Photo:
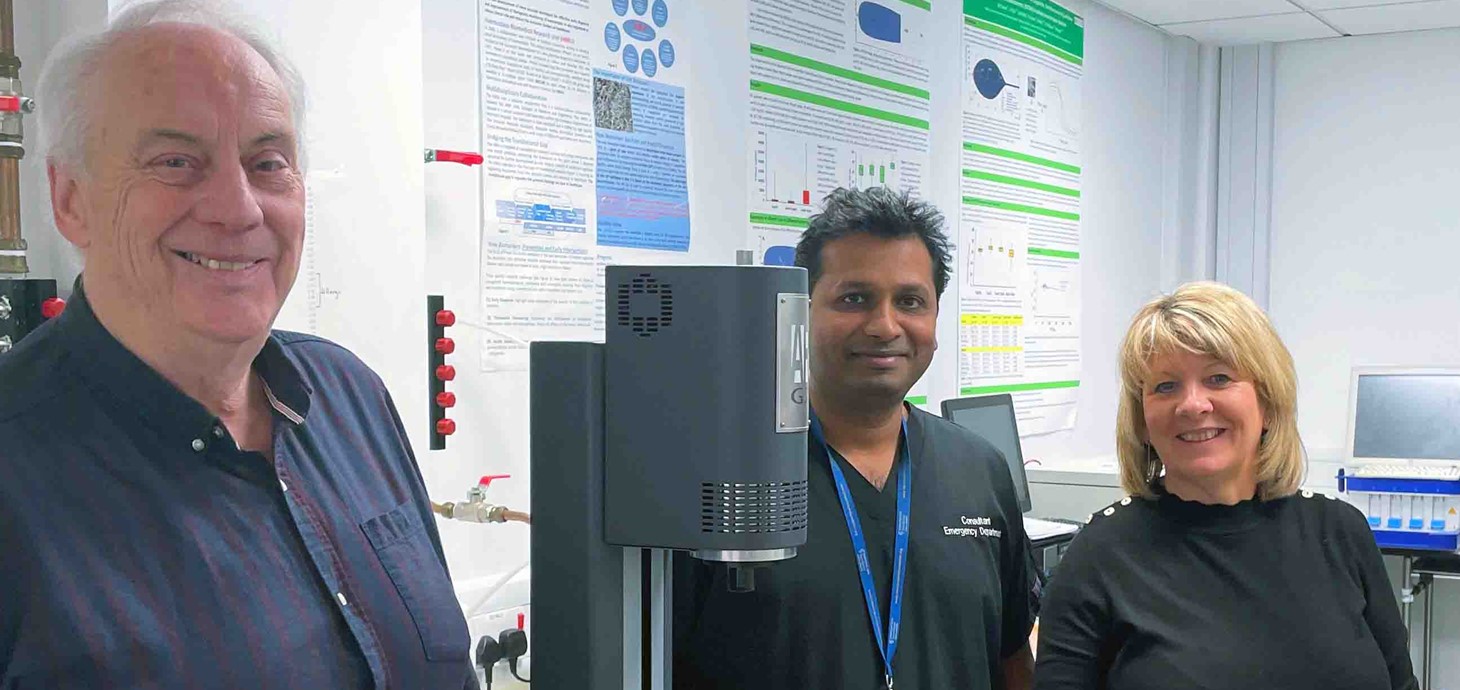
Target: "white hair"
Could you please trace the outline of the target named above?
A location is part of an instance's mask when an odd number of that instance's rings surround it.
[[[39,149],[48,162],[80,169],[84,167],[88,128],[98,115],[87,111],[85,90],[101,66],[105,55],[126,33],[158,23],[182,23],[208,27],[238,38],[259,54],[276,73],[290,101],[291,117],[299,144],[299,165],[303,167],[303,131],[305,107],[304,86],[298,72],[271,40],[250,23],[216,0],[139,0],[127,4],[113,15],[107,27],[99,31],[76,34],[61,42],[45,61],[36,89]]]

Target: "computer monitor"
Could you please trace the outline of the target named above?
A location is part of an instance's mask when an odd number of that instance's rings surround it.
[[[944,400],[941,406],[943,417],[981,436],[1003,454],[1010,470],[1021,511],[1030,512],[1032,505],[1022,454],[1012,398],[1009,394],[990,395]]]
[[[1355,367],[1352,372],[1348,409],[1347,458],[1353,461],[1460,461],[1460,369],[1438,369],[1383,367]]]

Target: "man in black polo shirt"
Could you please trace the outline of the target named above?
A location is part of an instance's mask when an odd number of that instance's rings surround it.
[[[724,567],[677,558],[674,683],[679,688],[854,690],[877,688],[998,689],[1032,687],[1033,662],[1028,643],[1036,602],[1020,511],[1009,472],[997,450],[973,433],[902,402],[933,357],[938,302],[950,275],[949,249],[938,212],[931,205],[880,188],[835,191],[810,223],[797,249],[796,263],[808,269],[811,292],[813,426],[808,445],[809,539],[795,558],[760,569],[753,593],[729,592]]]

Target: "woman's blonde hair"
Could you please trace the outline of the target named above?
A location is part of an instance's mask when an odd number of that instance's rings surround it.
[[[1153,447],[1148,444],[1143,405],[1143,389],[1154,358],[1182,351],[1214,357],[1253,382],[1265,422],[1256,460],[1257,496],[1264,501],[1293,494],[1302,482],[1305,460],[1296,421],[1296,377],[1293,359],[1262,310],[1245,293],[1216,282],[1194,282],[1180,286],[1173,294],[1150,301],[1137,312],[1120,348],[1121,391],[1117,420],[1117,449],[1123,488],[1132,495],[1154,497],[1152,487],[1163,466]]]

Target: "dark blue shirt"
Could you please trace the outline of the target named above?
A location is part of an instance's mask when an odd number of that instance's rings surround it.
[[[94,317],[79,283],[67,310],[0,358],[0,688],[387,688],[416,689],[477,687],[468,658],[468,630],[452,588],[422,479],[395,408],[380,379],[346,349],[317,337],[275,331],[253,363],[274,409],[273,463],[260,453],[240,450],[222,422],[123,347]]]

